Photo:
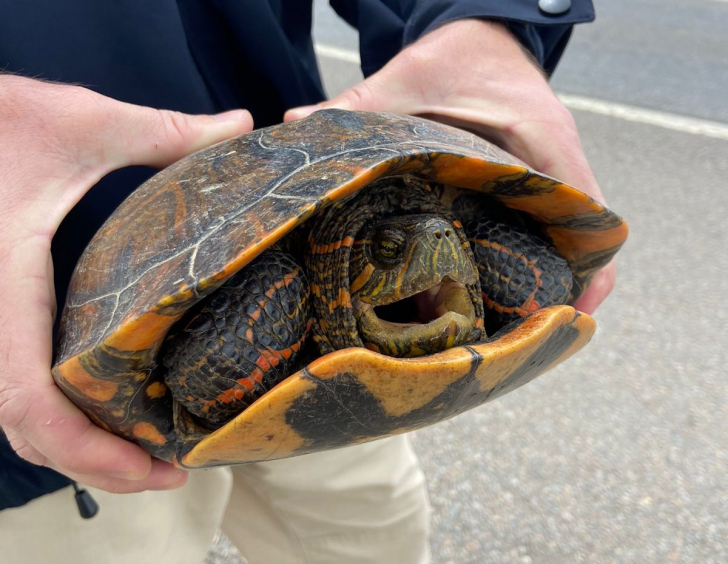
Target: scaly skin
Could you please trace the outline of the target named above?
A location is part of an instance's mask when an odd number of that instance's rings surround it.
[[[304,256],[307,274],[292,256],[279,250],[268,250],[228,281],[187,319],[181,329],[168,339],[161,357],[167,369],[165,380],[175,398],[204,426],[215,428],[225,423],[299,368],[299,356],[309,331],[309,281],[314,341],[321,356],[340,349],[360,346],[393,357],[417,357],[480,341],[505,325],[544,306],[566,303],[570,294],[571,274],[566,263],[546,242],[528,233],[525,227],[515,228],[487,217],[487,206],[460,206],[462,214],[472,217],[465,229],[441,201],[443,187],[409,179],[386,178],[313,219]]]

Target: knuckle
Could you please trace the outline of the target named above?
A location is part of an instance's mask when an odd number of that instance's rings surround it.
[[[194,129],[190,121],[190,117],[180,112],[165,110],[158,110],[162,121],[164,137],[167,143],[175,146],[184,145],[190,142],[194,135]]]
[[[0,426],[5,427],[22,429],[28,417],[30,409],[30,403],[27,399],[26,395],[22,389],[5,378],[0,379]]]
[[[411,72],[418,74],[422,73],[431,74],[432,70],[438,62],[438,53],[429,50],[421,49],[406,49],[401,52],[401,62],[403,67],[411,69]]]
[[[556,120],[559,125],[574,136],[578,136],[577,126],[573,115],[568,108],[559,102],[552,109]]]
[[[542,115],[547,116],[548,121],[563,132],[572,137],[578,137],[576,122],[571,112],[552,92],[550,97],[544,99],[545,103],[543,107],[538,110]]]
[[[351,107],[358,108],[368,99],[369,87],[365,84],[358,84],[353,87],[342,94]]]
[[[56,462],[61,465],[65,473],[82,474],[95,474],[99,471],[96,468],[98,460],[89,460],[88,456],[84,454],[83,450],[79,450],[78,445],[86,443],[85,434],[88,430],[88,426],[84,429],[79,429],[75,434],[75,443],[69,443],[67,448],[60,451],[58,453]]]
[[[9,433],[7,435],[9,443],[17,455],[24,460],[33,464],[41,466],[46,466],[48,463],[48,459],[34,448],[28,441],[19,435]]]

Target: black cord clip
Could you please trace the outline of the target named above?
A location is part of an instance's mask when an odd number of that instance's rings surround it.
[[[98,504],[88,491],[81,488],[77,482],[72,481],[72,484],[75,491],[75,499],[80,514],[83,519],[92,519],[98,512],[99,508]]]

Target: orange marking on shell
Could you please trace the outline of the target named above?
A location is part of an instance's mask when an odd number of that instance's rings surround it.
[[[552,241],[554,245],[565,258],[576,261],[589,254],[612,248],[618,249],[626,239],[628,234],[628,224],[624,223],[619,226],[610,230],[596,231],[585,231],[571,230],[560,227],[546,227],[545,232]]]
[[[146,393],[149,398],[153,399],[157,399],[162,397],[165,395],[167,388],[165,384],[161,382],[154,382],[146,388]]]
[[[524,211],[539,221],[548,225],[550,221],[563,217],[586,213],[598,212],[602,210],[602,206],[594,201],[587,195],[573,188],[554,180],[536,176],[532,176],[521,185],[532,188],[543,189],[543,193],[532,195],[522,195],[514,196],[502,195],[496,198],[509,207],[517,210]],[[553,191],[548,197],[544,197],[544,193],[548,191]]]
[[[509,163],[489,162],[485,161],[480,158],[464,157],[457,155],[444,153],[431,155],[430,160],[430,169],[432,173],[432,179],[446,184],[483,191],[483,185],[489,181],[508,176],[516,177],[525,175],[528,169],[524,166]]]
[[[247,341],[251,343],[251,344],[254,343],[254,337],[253,333],[252,328],[248,328],[245,332],[245,336]]]
[[[56,377],[63,383],[76,389],[83,395],[100,402],[106,402],[111,400],[116,394],[118,390],[118,384],[110,380],[98,379],[86,372],[79,360],[79,357],[74,357],[55,368]]]
[[[246,246],[238,256],[227,264],[221,271],[210,279],[214,281],[224,280],[230,277],[279,240],[296,226],[308,219],[316,209],[316,204],[305,204],[299,209],[303,212],[299,215],[295,215],[287,221],[277,224],[275,228],[265,232],[259,225],[257,240],[252,244]]]
[[[162,341],[166,335],[170,326],[180,318],[182,314],[170,316],[150,312],[133,319],[129,319],[122,323],[118,329],[108,336],[104,344],[121,351],[139,351],[152,348]]]
[[[159,445],[163,445],[167,442],[165,438],[155,426],[147,422],[142,422],[135,424],[132,430],[133,435],[138,439]]]

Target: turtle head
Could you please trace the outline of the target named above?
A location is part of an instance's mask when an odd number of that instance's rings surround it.
[[[482,305],[478,283],[478,272],[467,240],[463,234],[459,222],[434,214],[416,214],[381,219],[366,227],[352,249],[350,275],[350,292],[360,338],[366,347],[394,356],[418,356],[432,353],[470,342],[482,335]]]

